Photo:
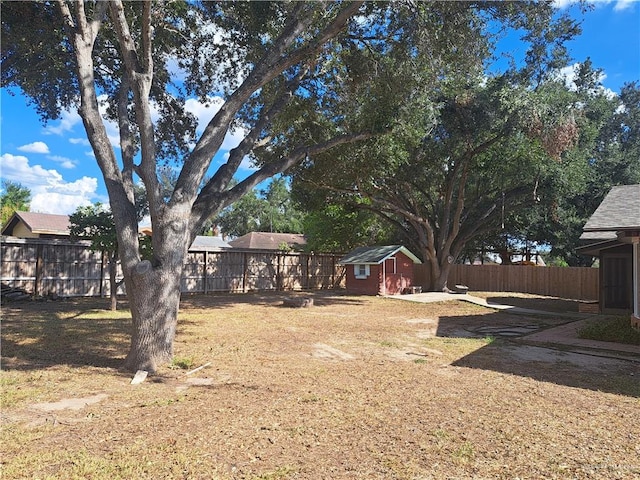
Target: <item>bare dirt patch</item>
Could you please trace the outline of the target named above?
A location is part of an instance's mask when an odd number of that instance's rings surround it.
[[[212,363],[195,373],[166,368],[139,385],[130,385],[132,374],[117,369],[128,347],[129,321],[125,312],[99,312],[88,301],[43,306],[25,304],[3,309],[2,434],[0,449],[3,479],[26,478],[336,479],[545,478],[627,479],[640,476],[640,364],[523,345],[488,334],[487,327],[511,330],[531,326],[546,327],[566,320],[498,312],[462,302],[423,304],[378,298],[314,295],[314,307],[300,309],[282,308],[282,298],[275,294],[193,297],[183,300],[175,356],[189,359],[194,367]],[[39,411],[33,405],[58,402],[66,398],[85,399],[82,409]],[[94,403],[85,400],[109,395]]]

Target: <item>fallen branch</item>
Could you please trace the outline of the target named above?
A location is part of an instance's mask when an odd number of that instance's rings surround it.
[[[192,370],[186,373],[187,376],[192,374],[206,367],[211,365],[211,362],[208,362],[203,365]]]

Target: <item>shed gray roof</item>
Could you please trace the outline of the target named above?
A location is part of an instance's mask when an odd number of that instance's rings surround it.
[[[613,187],[593,214],[582,229],[586,232],[603,231],[614,231],[633,230],[640,229],[640,184],[632,185],[617,186]]]
[[[358,247],[339,260],[339,264],[380,264],[397,253],[401,252],[408,256],[414,263],[422,263],[419,259],[404,246],[396,245],[391,245],[389,246]]]
[[[233,248],[220,237],[210,236],[197,236],[188,251],[218,251],[224,249]]]

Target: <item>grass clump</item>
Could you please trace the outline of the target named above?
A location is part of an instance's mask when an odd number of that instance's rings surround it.
[[[187,357],[174,357],[169,367],[169,368],[174,369],[179,369],[188,370],[193,367],[195,363],[193,358]]]
[[[640,345],[640,331],[634,329],[630,324],[629,317],[625,316],[617,316],[619,317],[608,318],[590,322],[578,331],[579,338],[635,345]]]

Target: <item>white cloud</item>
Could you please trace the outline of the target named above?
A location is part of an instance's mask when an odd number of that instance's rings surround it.
[[[66,110],[61,112],[61,118],[58,124],[54,126],[52,125],[47,125],[44,130],[45,135],[46,134],[63,135],[64,133],[72,131],[77,124],[81,122],[81,118],[76,111],[70,111]]]
[[[46,154],[50,153],[48,145],[46,143],[39,141],[38,141],[18,147],[18,150],[23,152],[30,153],[35,153]]]
[[[197,99],[193,98],[187,99],[185,103],[185,110],[194,115],[197,119],[197,133],[201,134],[209,122],[220,109],[224,102],[224,100],[220,97],[209,97],[206,103],[203,103]]]
[[[587,0],[587,3],[597,6],[607,5],[613,3],[615,4],[613,10],[617,12],[623,11],[632,8],[634,3],[637,3],[638,0]],[[580,0],[554,0],[553,4],[556,8],[563,9],[567,8],[572,5],[580,3]]]
[[[78,206],[91,204],[96,195],[98,179],[86,176],[72,182],[65,181],[60,173],[52,169],[48,170],[39,165],[30,165],[27,157],[8,154],[3,154],[0,158],[0,165],[2,169],[2,177],[8,180],[19,182],[30,190],[32,195],[31,210],[37,212],[63,214],[71,214]]]
[[[61,112],[61,119],[57,125],[48,125],[43,132],[47,134],[63,135],[67,133],[73,132],[77,125],[82,123],[81,118],[76,111],[65,110]],[[98,97],[99,107],[99,111],[101,114],[109,140],[112,146],[116,148],[120,148],[119,137],[119,130],[116,122],[106,120],[106,111],[108,107],[107,98],[106,94]],[[73,137],[68,140],[73,144],[90,145],[86,138]]]
[[[614,7],[614,11],[618,12],[633,8],[633,4],[637,2],[637,0],[618,0],[615,6]]]
[[[209,97],[207,102],[203,103],[197,99],[191,98],[186,100],[184,109],[194,115],[197,119],[197,133],[201,134],[211,120],[224,104],[224,100],[220,97]],[[224,151],[228,151],[236,147],[248,133],[248,129],[241,127],[235,127],[228,131],[222,144],[220,150]]]
[[[87,138],[70,138],[68,139],[71,144],[78,145],[90,146],[90,144]]]
[[[58,163],[64,168],[68,169],[72,169],[76,167],[77,166],[77,162],[66,157],[55,155],[50,155],[52,156],[47,156],[48,159]]]
[[[577,89],[575,82],[580,65],[580,63],[576,63],[574,64],[560,69],[557,73],[558,78],[563,79],[567,88],[572,91],[576,91]],[[612,90],[601,86],[598,88],[599,92],[604,93],[607,97],[611,99],[618,95]],[[606,79],[606,75],[603,71],[598,80],[602,83]]]

